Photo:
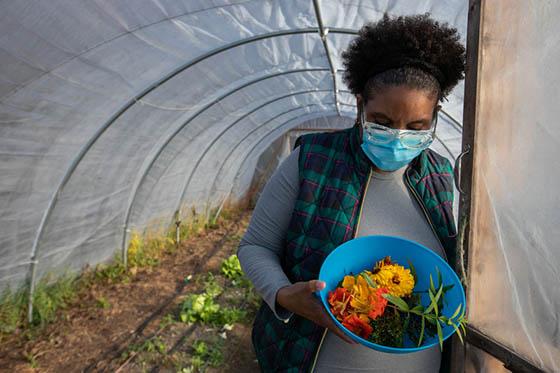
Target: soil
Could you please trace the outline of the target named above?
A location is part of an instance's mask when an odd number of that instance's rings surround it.
[[[15,334],[2,341],[0,348],[0,372],[175,372],[188,371],[192,342],[198,339],[207,339],[222,332],[199,324],[188,325],[177,321],[178,308],[185,295],[200,290],[200,284],[195,281],[185,281],[186,277],[209,272],[218,273],[223,259],[234,253],[250,219],[251,211],[243,211],[232,218],[222,222],[216,227],[183,242],[174,253],[165,253],[157,266],[138,269],[129,282],[111,284],[94,282],[80,294],[78,298],[58,313],[56,321],[44,327],[30,340],[21,334]],[[224,340],[224,362],[218,367],[207,367],[207,372],[259,372],[250,338],[251,321],[235,324]],[[163,343],[164,347],[162,352],[139,348],[155,338]],[[176,322],[165,322],[166,315],[170,315]]]

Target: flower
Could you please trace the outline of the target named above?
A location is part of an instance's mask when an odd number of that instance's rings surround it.
[[[371,300],[370,299],[370,293],[372,292],[373,288],[370,287],[366,279],[362,275],[358,275],[354,284],[351,291],[352,297],[350,304],[355,311],[359,313],[367,314],[369,312]]]
[[[328,293],[328,301],[331,306],[331,311],[336,318],[341,321],[348,313],[348,305],[352,297],[352,295],[345,289],[340,287]]]
[[[374,320],[383,314],[387,305],[388,301],[381,295],[389,292],[386,288],[376,288],[374,292],[370,296],[370,303],[371,307],[369,312],[368,317]]]
[[[359,316],[356,314],[351,314],[344,318],[342,324],[349,330],[363,338],[367,340],[373,331],[373,328],[369,324],[369,320],[367,317]]]
[[[352,288],[355,284],[356,283],[355,278],[354,276],[346,275],[344,278],[342,283],[342,287],[348,290],[352,290]]]
[[[366,271],[367,275],[380,287],[383,287],[387,289],[389,294],[399,297],[403,297],[411,295],[414,285],[414,279],[409,269],[406,269],[402,266],[391,262],[389,257],[386,258],[378,262],[374,268],[373,272]]]

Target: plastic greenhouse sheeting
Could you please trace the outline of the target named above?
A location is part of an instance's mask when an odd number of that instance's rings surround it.
[[[560,372],[560,256],[558,251],[560,239],[560,216],[559,171],[560,128],[557,123],[560,116],[559,99],[560,71],[557,66],[560,56],[560,27],[556,19],[560,13],[560,3],[552,1],[529,2],[521,1],[486,1],[482,10],[481,43],[479,69],[479,92],[474,154],[469,269],[469,320],[471,325],[527,359],[541,369],[552,372]]]
[[[456,26],[465,38],[468,5],[463,1],[319,1],[323,25],[329,29],[326,39],[332,67],[320,36],[318,18],[312,1],[220,1],[134,0],[118,2],[62,0],[43,2],[21,0],[0,2],[0,257],[0,287],[21,285],[29,275],[35,258],[36,279],[47,273],[81,269],[83,265],[107,261],[126,244],[125,231],[170,223],[176,210],[186,216],[194,205],[199,211],[209,205],[217,206],[225,200],[240,200],[256,181],[255,175],[268,175],[277,162],[258,164],[290,129],[310,120],[325,121],[333,116],[355,118],[355,100],[341,81],[342,68],[340,55],[364,22],[378,19],[384,14],[413,14],[429,12],[436,18]],[[434,144],[443,155],[456,156],[460,148],[460,127],[444,116],[437,131],[442,141]],[[462,85],[455,90],[443,108],[454,118],[462,118]],[[332,69],[337,85],[335,94]]]

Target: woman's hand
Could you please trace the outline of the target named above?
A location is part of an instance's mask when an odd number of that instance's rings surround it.
[[[326,286],[325,282],[317,280],[312,280],[305,282],[298,282],[282,288],[277,292],[276,299],[277,303],[286,309],[330,330],[346,342],[350,344],[356,344],[356,342],[350,338],[339,329],[324,308],[322,303],[313,293],[321,290]]]

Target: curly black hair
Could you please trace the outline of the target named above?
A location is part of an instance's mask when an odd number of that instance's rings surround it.
[[[405,85],[413,88],[424,89],[436,95],[439,101],[445,98],[464,76],[466,53],[456,28],[449,27],[447,23],[441,24],[431,18],[429,13],[421,15],[389,17],[386,13],[380,21],[367,23],[359,30],[359,34],[342,54],[343,63],[346,68],[343,79],[353,94],[362,94],[366,101],[381,87],[389,85]]]

